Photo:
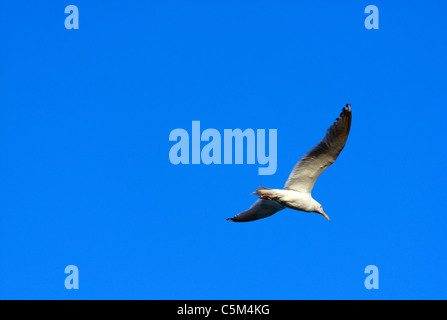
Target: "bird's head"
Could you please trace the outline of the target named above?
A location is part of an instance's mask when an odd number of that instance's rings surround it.
[[[329,218],[327,214],[323,211],[322,205],[317,202],[316,201],[314,208],[314,212],[318,213],[322,215],[327,219],[329,220]]]

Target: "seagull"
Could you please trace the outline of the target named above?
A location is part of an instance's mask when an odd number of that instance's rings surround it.
[[[237,222],[245,222],[252,221],[268,217],[283,209],[288,208],[295,210],[307,212],[314,212],[320,214],[329,220],[328,216],[323,210],[322,205],[312,198],[311,192],[316,181],[322,172],[330,166],[336,160],[346,143],[349,134],[351,123],[351,105],[347,104],[343,109],[339,117],[328,129],[324,138],[301,157],[294,167],[287,180],[283,189],[274,189],[266,188],[261,186],[257,188],[253,195],[259,195],[258,199],[248,210],[241,212],[232,218],[226,220]]]

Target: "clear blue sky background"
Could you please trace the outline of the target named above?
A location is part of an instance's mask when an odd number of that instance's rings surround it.
[[[445,24],[447,5],[440,1],[166,1],[78,1],[2,2],[0,15],[0,298],[35,299],[362,299],[447,298],[447,252],[445,179],[447,39]],[[336,163],[321,175],[312,193],[332,219],[328,221],[319,215],[285,210],[269,218],[250,223],[231,223],[224,219],[248,208],[257,197],[251,195],[258,185],[281,188],[297,159],[322,136],[347,102],[352,103],[353,119],[349,141]],[[190,130],[193,119],[201,121],[202,128],[278,129],[278,170],[273,176],[258,176],[258,165],[172,165],[169,161],[169,132],[177,127]],[[364,8],[371,3],[380,8],[379,30],[366,30]],[[71,4],[79,6],[79,30],[65,30],[65,6]],[[79,290],[64,289],[65,267],[72,264],[79,267]],[[379,268],[379,290],[365,290],[365,266],[373,264]]]

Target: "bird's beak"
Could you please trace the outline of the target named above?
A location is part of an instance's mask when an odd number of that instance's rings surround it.
[[[330,220],[327,214],[322,211],[321,215],[322,215],[328,220]]]

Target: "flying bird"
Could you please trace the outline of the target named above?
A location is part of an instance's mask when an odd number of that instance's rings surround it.
[[[253,195],[258,195],[259,199],[248,209],[227,220],[237,222],[245,222],[252,221],[268,217],[283,209],[288,208],[295,210],[307,212],[314,212],[320,214],[329,220],[328,216],[323,210],[322,205],[312,198],[311,192],[316,181],[322,172],[334,162],[346,144],[351,124],[351,107],[348,103],[343,109],[339,117],[328,129],[324,138],[301,157],[294,167],[287,180],[283,189],[274,189],[266,188],[261,186],[257,188]]]

